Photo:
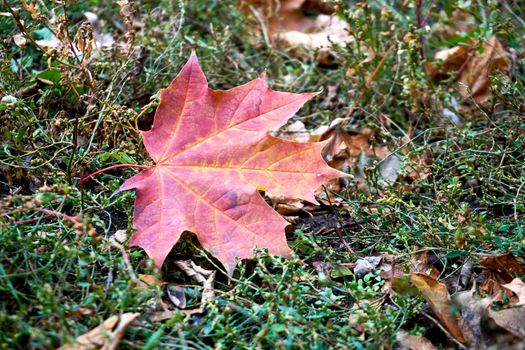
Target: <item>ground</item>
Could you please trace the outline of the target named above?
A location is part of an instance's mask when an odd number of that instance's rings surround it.
[[[358,349],[403,348],[400,333],[427,337],[438,348],[465,348],[429,302],[428,294],[400,284],[417,271],[430,274],[453,294],[474,288],[478,297],[495,297],[502,284],[524,275],[523,268],[510,269],[509,261],[520,264],[525,256],[524,215],[525,211],[524,166],[525,126],[523,39],[525,7],[518,1],[340,1],[330,11],[314,6],[302,11],[307,19],[327,11],[348,25],[348,42],[333,42],[327,61],[312,47],[293,49],[261,30],[262,19],[233,1],[121,1],[119,5],[104,0],[31,2],[3,1],[0,19],[0,105],[2,147],[0,155],[0,349],[54,348],[70,343],[114,315],[139,314],[118,343],[121,349],[136,348],[354,348]],[[231,279],[190,233],[184,235],[159,272],[141,248],[127,248],[132,229],[134,191],[114,192],[136,169],[113,169],[79,185],[81,178],[115,164],[151,164],[138,131],[150,128],[160,90],[170,84],[194,48],[211,87],[224,90],[254,79],[264,71],[273,90],[322,93],[304,106],[290,122],[301,121],[306,135],[339,119],[333,130],[348,136],[359,136],[365,145],[354,158],[343,155],[342,163],[330,163],[354,175],[354,179],[319,192],[323,205],[286,216],[292,222],[286,234],[294,255],[288,259],[258,251],[257,257],[240,263]],[[202,304],[201,296],[208,289],[182,270],[180,261],[189,259],[204,269],[217,271],[211,296]],[[381,265],[358,277],[354,272],[358,258],[382,257]],[[505,277],[487,261],[486,253],[506,259],[509,275]],[[492,306],[503,309],[516,298],[507,289]],[[183,291],[187,306],[178,309],[169,289]],[[458,50],[440,62],[434,56],[454,47]],[[463,284],[464,270],[472,274]],[[285,129],[279,135],[293,138]]]

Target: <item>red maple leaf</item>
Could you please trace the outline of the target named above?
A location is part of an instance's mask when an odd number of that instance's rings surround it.
[[[264,75],[244,85],[227,90],[211,90],[193,52],[190,58],[179,74],[167,88],[161,91],[160,100],[151,130],[142,132],[143,143],[155,164],[126,181],[118,191],[136,188],[134,215],[134,232],[130,245],[143,247],[159,268],[184,231],[194,232],[202,246],[223,263],[229,274],[233,272],[236,258],[248,258],[253,256],[253,247],[267,248],[270,253],[287,255],[291,252],[286,241],[284,230],[288,223],[267,204],[257,191],[262,188],[269,192],[317,203],[312,192],[328,180],[344,175],[326,164],[321,155],[321,150],[326,143],[302,143],[283,140],[270,135],[268,131],[283,126],[306,101],[317,93],[297,94],[273,91],[267,86]]]

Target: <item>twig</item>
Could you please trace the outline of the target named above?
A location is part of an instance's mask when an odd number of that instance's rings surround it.
[[[121,168],[130,168],[128,167],[134,168],[147,169],[150,167],[149,166],[134,164],[117,164],[119,165],[114,165],[97,171],[81,179],[77,185],[77,187],[84,183],[86,181],[96,176],[101,173],[114,169]]]
[[[421,12],[422,8],[422,0],[417,0],[416,6],[417,28],[419,30],[423,28],[427,23],[430,17],[432,7],[434,6],[436,0],[432,0],[430,7],[423,20]],[[422,62],[424,59],[425,61],[424,45],[424,41],[423,36],[420,32],[419,39],[418,38],[420,45],[419,49]]]
[[[28,210],[32,210],[37,212],[41,212],[48,215],[45,216],[54,216],[59,217],[72,223],[76,226],[82,224],[75,217],[53,210],[46,209],[42,208],[36,208],[20,208],[16,209],[6,212],[0,214],[0,217],[3,217]],[[14,224],[31,222],[42,218],[33,218],[31,219],[27,219],[18,221],[14,223],[10,223],[11,225]],[[3,222],[0,226],[7,226]]]
[[[393,44],[384,54],[381,60],[375,68],[371,75],[368,78],[364,89],[362,89],[360,95],[358,96],[349,112],[347,113],[346,118],[347,118],[351,117],[356,110],[358,106],[360,101],[363,97],[364,95],[370,87],[375,77],[385,62],[388,56],[397,44]]]
[[[446,334],[448,338],[454,342],[460,349],[466,349],[468,348],[451,335],[451,333],[437,320],[424,311],[419,311],[426,317],[434,323]]]
[[[32,218],[28,219],[24,219],[13,222],[0,223],[0,227],[16,226],[33,222],[49,217],[49,215],[45,215],[41,217]]]
[[[423,27],[423,23],[421,15],[422,4],[422,0],[417,0],[416,7],[417,28],[419,30]],[[419,49],[422,62],[424,59],[425,61],[425,55],[423,46],[424,44],[423,36],[420,32],[419,38],[418,40],[420,45]]]
[[[136,275],[131,264],[129,259],[129,255],[126,251],[122,245],[114,241],[111,241],[110,244],[121,252],[123,259],[125,267],[128,273],[130,278],[133,282],[135,285],[139,285],[141,282],[139,278]]]

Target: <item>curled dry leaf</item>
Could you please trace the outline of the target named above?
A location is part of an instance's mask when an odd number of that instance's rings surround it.
[[[436,267],[429,263],[428,255],[428,251],[424,250],[421,251],[417,248],[415,253],[410,254],[412,264],[411,265],[411,271],[418,272],[429,275],[434,278],[437,278],[440,274]]]
[[[439,19],[437,19],[431,29],[433,35],[441,37],[446,40],[451,40],[457,37],[474,30],[478,27],[475,17],[470,12],[459,9],[453,11],[450,17],[443,11],[439,14]]]
[[[23,34],[19,33],[13,36],[14,43],[19,47],[23,49],[25,46],[27,42],[26,39]]]
[[[480,260],[479,264],[486,269],[481,273],[484,277],[483,281],[480,286],[480,290],[491,296],[495,300],[502,300],[505,290],[502,285],[506,283],[510,283],[513,279],[516,276],[525,274],[525,265],[520,261],[511,253],[507,252],[508,253],[492,254],[488,254],[480,255]]]
[[[451,313],[451,298],[446,286],[432,277],[419,273],[411,273],[410,277],[411,281],[423,295],[444,326],[456,340],[464,344],[467,342],[460,327],[459,318]]]
[[[207,270],[197,265],[191,260],[184,260],[182,261],[176,261],[175,264],[185,273],[190,277],[196,281],[203,287],[201,299],[201,305],[199,309],[203,311],[206,303],[209,301],[214,299],[214,284],[216,271]]]
[[[187,308],[186,307],[186,299],[185,292],[184,288],[178,285],[173,284],[169,284],[171,285],[168,285],[167,290],[168,297],[173,304],[177,307],[181,309]]]
[[[525,338],[525,308],[521,306],[515,307],[510,307],[499,310],[492,310],[493,297],[488,297],[480,299],[475,297],[474,288],[472,290],[458,293],[454,295],[454,301],[461,310],[461,316],[463,320],[463,332],[472,334],[469,344],[471,348],[480,349],[491,348],[488,346],[497,342],[501,348],[511,348],[511,344],[521,344],[523,336]],[[489,321],[492,321],[501,328],[496,331]],[[501,330],[508,332],[507,334]]]
[[[503,287],[515,293],[518,298],[518,302],[514,305],[525,305],[525,283],[519,278],[514,278],[510,283],[506,284],[503,285]]]
[[[134,225],[137,230],[131,238],[131,246],[143,247],[159,268],[184,231],[194,232],[201,244],[224,265],[229,275],[233,273],[237,258],[252,258],[254,247],[267,248],[271,254],[290,254],[284,230],[288,223],[269,206],[258,193],[258,189],[292,198],[299,198],[315,204],[314,190],[331,179],[347,175],[329,167],[322,158],[321,151],[325,143],[298,143],[277,138],[268,134],[268,130],[280,128],[314,93],[293,94],[270,90],[263,76],[246,84],[226,91],[211,90],[193,52],[190,59],[169,87],[161,91],[159,104],[151,130],[141,132],[146,149],[155,163],[125,182],[118,191],[136,189]]]
[[[146,274],[140,274],[138,275],[139,279],[139,284],[135,287],[138,288],[149,288],[153,286],[161,286],[167,283],[163,281],[163,280],[155,276]]]
[[[94,349],[111,350],[115,350],[126,332],[129,326],[139,315],[139,313],[125,313],[125,314],[113,316],[104,321],[101,325],[82,335],[77,338],[74,343],[64,345],[58,349],[62,350],[90,350]]]
[[[438,77],[439,75],[456,74],[458,75],[456,83],[459,91],[463,97],[471,96],[479,105],[486,105],[491,96],[491,84],[490,77],[497,72],[504,74],[508,74],[510,69],[511,61],[511,57],[494,35],[481,45],[481,51],[478,51],[475,45],[462,46],[458,46],[440,51],[436,53],[435,58],[438,61],[442,61],[442,65],[438,66],[431,64],[427,65],[427,71],[431,77]]]
[[[411,273],[410,278],[411,282],[425,298],[445,328],[456,340],[473,349],[486,349],[496,344],[503,348],[511,348],[512,345],[519,344],[525,336],[525,307],[516,304],[500,310],[493,310],[494,295],[480,299],[475,296],[475,286],[470,290],[456,293],[451,297],[446,286],[430,276],[419,273]],[[516,279],[510,287],[519,291],[522,285],[521,280]],[[500,328],[494,329],[494,323]],[[453,315],[452,310],[457,310]]]
[[[493,254],[484,254],[479,256],[480,260],[480,265],[493,272],[505,283],[511,282],[515,276],[521,275],[525,275],[525,264],[517,259],[511,252],[505,252],[507,253]]]
[[[254,17],[253,24],[257,31],[261,31],[263,36],[267,36],[266,40],[289,49],[297,55],[301,55],[304,50],[317,50],[317,59],[321,65],[333,66],[336,62],[338,57],[329,48],[334,44],[345,44],[352,39],[348,31],[348,24],[344,21],[335,16],[331,16],[335,11],[335,7],[329,6],[327,2],[319,0],[282,0],[278,1],[266,0],[245,0],[240,2],[241,9],[248,17]],[[310,15],[316,12],[315,16]]]

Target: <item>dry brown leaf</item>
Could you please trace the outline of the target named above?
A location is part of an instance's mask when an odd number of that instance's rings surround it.
[[[273,208],[280,214],[285,216],[296,215],[302,212],[306,212],[305,207],[305,202],[299,199],[295,199],[289,198],[282,196],[274,196],[268,192],[267,195],[271,200],[273,204]],[[317,207],[316,205],[312,207]]]
[[[181,314],[181,312],[185,314],[186,316],[190,316],[195,314],[199,314],[203,312],[202,308],[196,308],[192,309],[187,309],[167,310],[163,311],[155,312],[147,316],[153,322],[159,322],[171,319],[172,318]]]
[[[465,97],[471,96],[479,105],[486,105],[491,96],[491,85],[490,76],[498,72],[505,74],[509,73],[511,62],[511,56],[503,47],[496,37],[492,36],[485,42],[481,46],[481,52],[479,52],[474,45],[464,45],[446,49],[436,53],[435,60],[443,62],[441,66],[437,66],[433,64],[427,64],[426,68],[428,73],[431,77],[436,77],[443,74],[458,73],[457,83],[458,91]]]
[[[504,49],[502,45],[494,35],[489,40],[482,45],[483,52],[475,54],[470,60],[458,79],[460,93],[465,97],[471,94],[474,100],[481,105],[486,105],[491,95],[490,84],[490,76],[498,71],[504,74],[508,74],[511,62],[510,55]]]
[[[128,326],[139,316],[139,313],[126,313],[119,316],[116,315],[111,317],[104,321],[101,325],[78,337],[74,343],[64,345],[58,349],[62,350],[89,350],[93,349],[112,350],[116,349],[127,330]]]
[[[333,43],[342,44],[349,42],[351,38],[348,32],[348,24],[344,21],[335,16],[329,16],[335,12],[334,7],[328,5],[325,1],[315,0],[244,0],[239,2],[241,10],[248,16],[255,17],[254,27],[264,35],[269,42],[278,44],[290,49],[294,52],[300,53],[301,49],[312,50],[319,50],[317,57],[320,64],[327,65],[334,65],[338,57],[329,49]],[[317,12],[316,16],[306,15]]]
[[[495,273],[493,274],[504,283],[510,283],[515,276],[520,275],[525,275],[525,265],[521,262],[510,252],[498,254],[486,254],[480,255],[480,265]]]
[[[432,309],[441,321],[445,327],[455,339],[462,343],[466,343],[466,340],[460,327],[459,319],[456,315],[452,315],[450,311],[451,303],[451,299],[446,286],[435,279],[424,274],[412,272],[410,276],[411,281],[423,295]]]
[[[408,334],[407,332],[401,330],[397,333],[396,338],[399,343],[402,350],[433,350],[437,349],[428,339],[422,336]]]
[[[483,279],[482,277],[483,282],[480,284],[479,289],[486,295],[490,296],[494,300],[499,301],[503,299],[504,291],[503,287],[502,287],[501,283],[504,283],[494,272],[490,271],[485,271],[482,273]]]
[[[214,291],[214,283],[215,279],[216,271],[207,270],[197,265],[191,260],[182,260],[178,261],[175,261],[175,264],[185,273],[190,277],[196,281],[203,287],[202,291],[200,311],[203,312],[207,302],[213,300],[215,296]]]
[[[525,337],[525,307],[514,307],[516,308],[502,309],[504,310],[494,311],[489,309],[488,313],[489,317],[493,319],[497,325],[503,328],[514,335],[521,338]]]
[[[419,272],[424,274],[429,275],[434,278],[437,278],[440,274],[439,270],[434,266],[429,263],[428,258],[428,251],[419,251],[415,253],[410,254],[412,264],[411,267],[411,271],[415,272]]]
[[[521,344],[522,339],[516,339],[512,337],[524,338],[525,334],[525,308],[521,307],[516,307],[495,311],[491,307],[495,298],[489,297],[479,299],[475,297],[474,288],[472,290],[458,293],[454,295],[454,303],[461,308],[461,324],[464,334],[469,334],[469,345],[471,349],[482,349],[493,348],[489,345],[497,344],[501,348],[515,348],[511,345]],[[490,321],[490,318],[497,325],[510,334],[506,334],[500,330],[495,330]]]
[[[186,300],[185,289],[181,286],[175,284],[172,284],[168,285],[167,290],[168,297],[173,304],[177,307],[181,309],[187,308],[186,307]]]
[[[502,286],[516,294],[517,298],[518,296],[518,302],[514,305],[525,305],[525,283],[519,278],[514,278],[510,283],[502,285]]]
[[[160,286],[166,283],[160,279],[155,276],[146,274],[140,274],[138,275],[140,282],[136,287],[137,288],[148,288],[151,286]]]

